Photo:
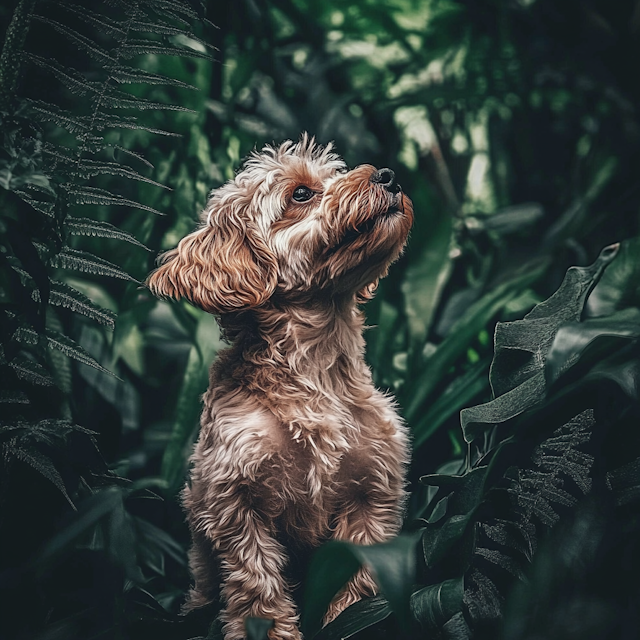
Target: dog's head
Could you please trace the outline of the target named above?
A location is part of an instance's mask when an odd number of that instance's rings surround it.
[[[330,294],[366,295],[402,251],[413,220],[412,204],[397,185],[393,171],[362,165],[350,171],[329,145],[323,148],[304,135],[298,143],[287,141],[277,148],[265,147],[261,152],[252,154],[236,177],[214,192],[202,214],[200,226],[180,242],[177,248],[165,253],[158,268],[149,277],[147,283],[153,293],[162,297],[185,298],[210,313],[223,314],[264,304],[275,292],[284,295],[305,292],[326,291]]]

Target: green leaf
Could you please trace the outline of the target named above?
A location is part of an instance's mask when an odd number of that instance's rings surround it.
[[[175,491],[182,483],[187,466],[190,448],[199,427],[199,421],[202,410],[201,397],[208,387],[210,366],[222,344],[219,329],[214,317],[206,313],[201,313],[196,332],[195,342],[190,351],[187,366],[183,378],[175,410],[173,429],[162,459],[161,475],[166,481],[171,491]]]
[[[420,258],[408,267],[405,278],[401,286],[405,301],[406,312],[413,350],[421,349],[430,327],[444,288],[448,281],[452,271],[452,261],[450,257],[451,233],[451,217],[446,217],[429,237],[429,241]]]
[[[47,345],[51,348],[56,349],[65,355],[109,375],[116,377],[112,372],[102,366],[89,354],[71,338],[59,332],[47,328],[46,335]],[[37,344],[40,335],[34,330],[24,326],[18,328],[12,337],[19,342],[29,344]]]
[[[269,640],[268,636],[268,632],[274,625],[274,621],[266,619],[253,617],[250,617],[245,620],[245,629],[247,637],[246,640]]]
[[[301,621],[301,626],[304,636],[313,638],[322,626],[322,621],[330,603],[340,590],[357,571],[361,565],[360,559],[353,552],[350,544],[338,541],[329,541],[322,546],[314,553],[306,580],[307,589]]]
[[[153,73],[149,71],[121,65],[115,65],[107,68],[110,75],[115,81],[121,84],[131,84],[135,83],[151,85],[160,85],[175,86],[186,89],[196,89],[193,85],[173,78]]]
[[[436,486],[440,488],[434,499],[434,505],[428,523],[435,523],[444,516],[450,517],[456,515],[466,515],[478,505],[483,493],[488,468],[486,465],[477,467],[462,475],[429,474],[421,477],[420,482],[427,485]],[[444,494],[450,494],[436,502],[435,498]],[[424,532],[429,537],[432,534]]]
[[[29,359],[23,355],[19,354],[9,362],[9,366],[13,369],[19,378],[35,385],[42,386],[54,386],[54,380],[46,369],[38,363]]]
[[[4,455],[14,457],[30,466],[53,484],[60,491],[75,511],[76,507],[69,496],[63,480],[60,474],[53,464],[50,458],[34,447],[28,445],[28,443],[19,441],[12,439],[2,445]]]
[[[425,631],[438,631],[454,615],[462,610],[464,592],[463,577],[447,580],[439,584],[428,586],[414,593],[411,598],[411,608],[414,618],[419,621]]]
[[[34,14],[33,18],[51,26],[58,32],[63,35],[80,49],[86,52],[91,57],[103,65],[112,64],[116,62],[114,58],[108,54],[108,52],[93,41],[75,30],[64,25],[50,18]]]
[[[546,382],[549,387],[553,385],[575,365],[587,363],[595,364],[618,349],[624,348],[640,336],[640,309],[634,308],[627,308],[606,317],[597,318],[578,323],[570,323],[561,327],[558,330],[547,356],[545,371]]]
[[[68,67],[64,67],[52,59],[46,59],[31,53],[27,53],[27,59],[34,64],[44,69],[59,80],[72,92],[78,95],[83,96],[89,93],[99,93],[101,88],[99,84],[89,82],[78,72]]]
[[[132,235],[106,222],[98,221],[86,218],[75,218],[68,215],[65,221],[65,226],[71,235],[98,237],[125,241],[150,251],[150,249],[140,242]]]
[[[68,525],[49,539],[37,558],[37,563],[57,556],[72,544],[81,535],[114,509],[118,503],[122,503],[122,488],[111,486],[94,494],[78,505],[77,513]]]
[[[344,611],[334,620],[326,626],[314,637],[318,640],[346,640],[363,630],[382,621],[391,615],[392,611],[390,605],[383,596],[374,596],[356,602]]]
[[[616,312],[629,307],[640,307],[640,238],[634,238],[621,242],[615,260],[607,267],[602,276],[588,298],[584,310],[583,318],[587,319],[613,315]]]
[[[313,585],[312,589],[307,589],[302,619],[303,634],[313,637],[320,627],[322,619],[331,601],[341,588],[355,573],[360,566],[368,567],[391,608],[396,614],[400,623],[405,629],[409,627],[411,617],[409,604],[416,573],[416,547],[418,540],[416,535],[403,534],[390,541],[366,546],[357,545],[344,541],[329,541],[316,551],[312,559],[307,580],[307,585]]]
[[[547,265],[546,260],[525,268],[518,275],[492,290],[472,305],[467,311],[453,326],[447,336],[432,355],[423,362],[424,372],[403,392],[405,415],[410,423],[414,421],[423,403],[434,390],[446,372],[461,354],[465,352],[470,344],[493,317],[503,308],[505,304],[521,290],[537,280],[545,272]]]
[[[425,443],[452,414],[459,410],[481,392],[488,387],[488,375],[489,363],[488,359],[483,359],[449,384],[442,394],[438,395],[434,402],[428,406],[426,413],[412,426],[413,446],[415,450]]]
[[[118,194],[113,194],[108,191],[94,187],[66,184],[65,188],[70,197],[70,204],[93,204],[107,206],[125,206],[135,208],[153,213],[157,215],[164,215],[163,213],[153,208],[123,197]],[[144,160],[140,156],[139,159]]]
[[[77,158],[64,150],[49,145],[45,147],[44,152],[47,156],[66,168],[70,176],[86,179],[101,175],[107,175],[123,177],[153,185],[165,189],[169,189],[165,185],[146,177],[128,166],[115,162],[98,161],[85,158]],[[70,190],[74,190],[73,184]],[[57,169],[61,172],[61,168]]]
[[[92,302],[88,297],[78,290],[63,282],[51,280],[51,284],[49,302],[53,305],[69,309],[84,316],[94,320],[113,329],[115,321],[116,315],[109,310],[101,307]],[[39,294],[37,290],[33,290],[34,299],[39,300]]]
[[[146,40],[141,40],[137,41],[128,41],[119,48],[119,53],[124,57],[132,57],[138,55],[154,55],[185,56],[208,60],[212,61],[213,57],[209,54],[197,51],[191,48],[175,47],[164,45],[157,45],[150,41]]]
[[[111,277],[139,283],[136,279],[131,276],[115,265],[101,258],[89,253],[69,248],[64,248],[61,252],[51,258],[50,262],[51,266],[59,268],[76,270],[85,273]]]
[[[548,350],[558,330],[562,325],[580,318],[586,299],[609,264],[617,257],[618,244],[604,249],[597,260],[590,267],[570,267],[560,287],[550,298],[540,303],[521,320],[497,325],[495,333],[495,353],[489,376],[495,399],[488,403],[465,409],[461,413],[461,423],[465,439],[469,444],[496,424],[502,424],[529,410],[544,399],[546,391],[544,368]]]

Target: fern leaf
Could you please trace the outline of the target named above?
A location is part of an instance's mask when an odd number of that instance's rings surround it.
[[[122,45],[119,49],[120,54],[124,57],[132,57],[138,55],[156,55],[185,56],[208,60],[212,62],[213,58],[210,54],[200,52],[190,48],[176,47],[165,45],[156,45],[146,40],[139,41],[130,41]]]
[[[105,190],[94,187],[82,186],[78,186],[71,184],[66,184],[65,189],[70,196],[70,203],[83,205],[90,204],[103,205],[108,206],[112,205],[121,206],[128,206],[159,215],[164,215],[163,213],[153,208],[123,197],[119,195],[115,195]]]
[[[34,100],[26,98],[25,101],[30,107],[30,115],[36,120],[40,122],[51,122],[60,127],[73,134],[81,134],[87,132],[91,127],[91,122],[87,117],[81,116],[77,116],[66,110],[62,109],[56,105],[39,100]]]
[[[17,390],[0,390],[0,404],[31,404],[27,396],[23,391]]]
[[[140,154],[124,147],[116,144],[109,147],[115,150],[130,156],[138,160],[144,164],[148,167],[152,169],[154,168],[154,165],[143,156]]]
[[[28,60],[34,64],[46,70],[59,80],[72,92],[78,95],[83,96],[89,93],[99,93],[99,86],[89,82],[80,74],[74,70],[68,67],[64,67],[54,60],[42,58],[34,54],[27,54]]]
[[[61,252],[51,258],[50,263],[53,267],[76,270],[84,273],[88,273],[96,275],[107,276],[138,283],[140,282],[115,265],[101,258],[89,253],[68,248],[64,248]]]
[[[3,444],[4,455],[8,457],[14,457],[29,465],[48,480],[55,485],[64,496],[75,511],[76,508],[68,494],[62,478],[50,459],[34,447],[26,447],[22,444],[19,444],[13,439]]]
[[[18,195],[34,209],[50,218],[55,218],[55,204],[50,202],[46,202],[35,198],[27,191],[23,189],[15,189],[14,192]]]
[[[133,20],[130,26],[131,30],[141,32],[161,34],[167,36],[176,36],[190,39],[207,49],[218,50],[213,45],[199,38],[190,31],[185,31],[185,29],[168,24],[160,21],[156,22],[147,22],[140,20]]]
[[[82,50],[86,51],[90,57],[100,62],[102,66],[115,63],[115,59],[105,50],[93,41],[73,29],[66,26],[50,18],[34,14],[33,18],[49,25],[56,31],[64,36]]]
[[[115,321],[116,315],[109,310],[98,306],[80,291],[62,282],[50,280],[50,293],[49,302],[54,305],[69,309],[74,312],[94,320],[113,329]],[[39,301],[39,293],[37,289],[33,291],[32,296],[35,300]]]
[[[107,369],[101,366],[96,360],[71,338],[61,333],[54,331],[48,329],[45,334],[48,346],[59,351],[67,356],[107,374],[115,375]],[[40,334],[29,327],[23,326],[17,329],[13,335],[13,339],[24,344],[36,344],[40,338]]]
[[[190,4],[179,0],[174,1],[172,0],[153,0],[153,9],[164,14],[172,17],[178,21],[188,24],[188,23],[178,16],[183,15],[192,20],[199,18],[198,13],[192,8]]]
[[[56,349],[68,357],[72,358],[81,363],[107,374],[117,378],[113,373],[101,365],[82,347],[69,337],[61,333],[49,330],[47,330],[46,335],[49,347]]]
[[[67,172],[71,175],[87,179],[100,175],[111,175],[123,177],[157,186],[168,190],[169,188],[156,181],[146,177],[131,168],[116,162],[111,162],[92,160],[85,158],[78,159],[71,156],[63,150],[46,144],[42,152],[48,157],[53,159],[66,167]]]
[[[148,110],[152,109],[177,111],[184,112],[195,113],[194,110],[174,104],[156,102],[147,100],[130,95],[123,92],[110,92],[105,100],[105,106],[112,108],[130,108],[142,110]]]
[[[140,242],[132,235],[106,222],[92,220],[87,218],[81,218],[67,217],[65,221],[65,226],[71,235],[98,237],[125,241],[150,251],[150,249]]]
[[[81,7],[76,5],[64,3],[60,5],[66,10],[73,13],[85,22],[97,28],[100,32],[109,34],[116,38],[125,38],[127,34],[121,23],[102,14],[95,12],[84,6]]]
[[[156,85],[176,86],[181,88],[188,89],[197,90],[197,88],[190,84],[173,78],[126,66],[117,65],[107,69],[111,77],[120,84],[134,84],[139,83],[143,84]]]
[[[54,386],[54,380],[44,367],[38,363],[29,359],[25,356],[20,354],[10,361],[9,365],[20,379],[38,386]]]
[[[171,137],[181,137],[181,134],[167,131],[145,126],[138,123],[137,118],[130,116],[119,116],[114,114],[98,113],[93,120],[94,129],[99,130],[110,128],[118,129],[116,128],[144,131],[155,134]]]

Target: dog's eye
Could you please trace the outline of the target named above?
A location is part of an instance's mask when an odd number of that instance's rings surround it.
[[[309,188],[305,186],[299,186],[294,190],[292,198],[297,202],[305,202],[311,199],[314,195],[314,191]]]

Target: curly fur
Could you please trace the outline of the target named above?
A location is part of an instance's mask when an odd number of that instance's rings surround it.
[[[222,577],[223,629],[226,640],[244,639],[244,619],[249,616],[275,619],[271,639],[299,640],[298,617],[284,574],[288,559],[282,536],[302,547],[313,547],[330,537],[368,545],[397,535],[401,525],[408,446],[408,434],[390,398],[375,388],[364,360],[363,317],[357,303],[371,297],[378,280],[401,253],[412,222],[412,202],[392,184],[382,185],[375,168],[367,164],[350,171],[329,146],[321,147],[305,135],[298,143],[288,142],[252,155],[236,178],[213,193],[202,215],[200,227],[163,256],[161,266],[148,277],[148,286],[157,296],[183,298],[217,316],[230,345],[212,366],[190,480],[182,496],[193,538],[189,561],[195,581],[185,606],[187,610],[207,604],[216,594],[218,569]],[[324,621],[329,621],[361,597],[375,593],[376,586],[370,575],[362,569],[331,604]],[[293,199],[294,191],[303,184],[315,193],[304,203]]]

